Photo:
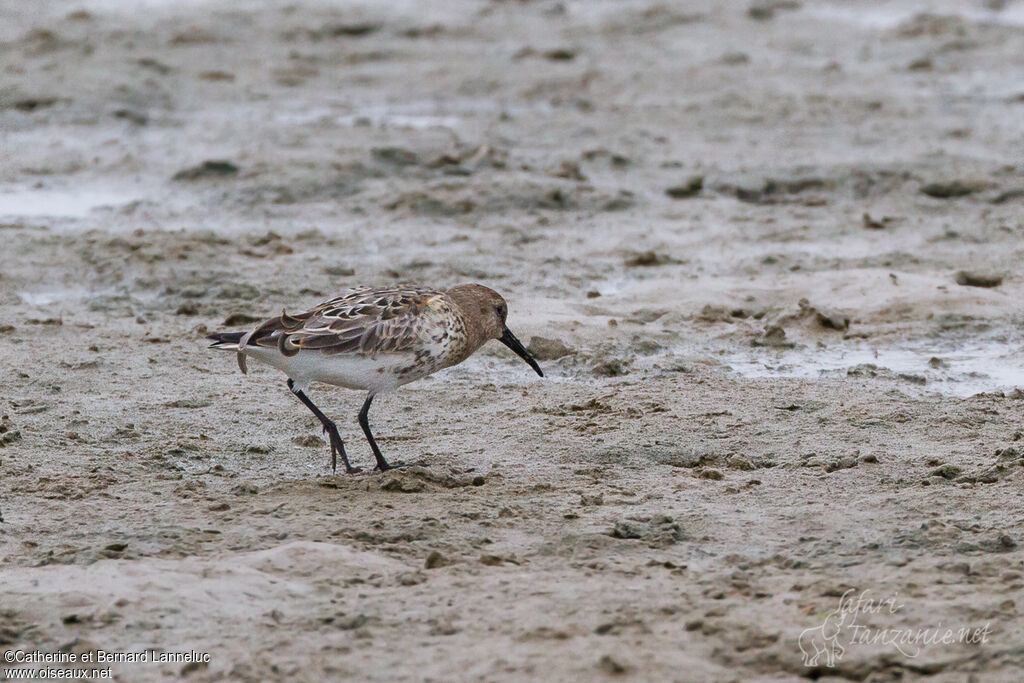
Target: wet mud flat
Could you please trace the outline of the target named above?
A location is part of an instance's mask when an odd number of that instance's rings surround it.
[[[143,12],[101,1],[17,5],[0,28],[0,118],[7,162],[0,167],[0,650],[209,652],[210,662],[114,664],[121,680],[453,680],[1020,680],[1024,396],[1021,392],[1022,92],[1024,18],[1015,3],[823,3],[441,3],[428,11],[414,4],[146,3]],[[205,350],[207,331],[250,327],[263,316],[313,305],[349,285],[401,281],[447,286],[477,280],[506,295],[512,327],[542,360],[543,381],[497,343],[461,365],[375,402],[374,429],[389,460],[427,462],[404,471],[333,477],[318,426],[270,369],[240,375],[230,357]],[[355,420],[362,396],[321,386],[312,396],[338,423],[356,465],[373,462]],[[846,604],[839,659],[808,665],[800,646]],[[894,646],[880,632],[983,629],[985,641]],[[891,608],[850,613],[849,595],[892,601]]]

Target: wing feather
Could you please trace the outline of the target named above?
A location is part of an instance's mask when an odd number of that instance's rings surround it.
[[[287,315],[283,310],[281,316],[266,321],[251,333],[246,343],[266,347],[277,347],[283,355],[291,355],[307,350],[329,354],[352,353],[373,357],[381,353],[397,353],[413,350],[431,337],[444,322],[443,317],[455,308],[443,291],[425,288],[397,286],[384,289],[358,289],[323,303],[308,312]]]

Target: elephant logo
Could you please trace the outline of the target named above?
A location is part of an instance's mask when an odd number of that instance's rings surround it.
[[[805,629],[798,638],[798,644],[803,656],[803,665],[810,667],[818,666],[820,660],[824,655],[826,667],[833,668],[837,660],[845,654],[845,650],[838,641],[846,615],[831,612],[826,617],[823,623],[818,626]]]

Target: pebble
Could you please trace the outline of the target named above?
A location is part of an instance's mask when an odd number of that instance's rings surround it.
[[[747,471],[755,469],[754,464],[746,457],[738,454],[730,456],[727,460],[727,464],[730,468]]]
[[[824,308],[815,308],[816,318],[820,325],[826,328],[842,331],[849,329],[850,318],[844,314],[832,309]]]
[[[930,474],[932,476],[937,476],[949,480],[953,479],[959,475],[962,471],[961,468],[951,464],[945,464],[933,470]]]
[[[702,191],[704,182],[704,176],[691,176],[687,181],[680,185],[670,187],[665,190],[665,194],[673,199],[687,199],[698,195]]]
[[[223,160],[207,160],[196,166],[184,169],[176,173],[172,176],[172,180],[177,181],[192,181],[209,178],[230,176],[238,174],[239,169],[236,165],[229,161]]]
[[[449,560],[444,555],[437,551],[431,551],[425,560],[424,567],[427,569],[433,569],[442,567],[450,564]]]
[[[577,50],[570,48],[557,48],[543,52],[543,56],[547,59],[553,61],[572,61],[577,55]]]
[[[769,325],[766,328],[762,337],[752,340],[751,345],[757,347],[788,348],[794,348],[796,343],[786,341],[786,333],[784,329],[777,325]]]
[[[371,153],[375,161],[400,167],[414,165],[419,163],[419,156],[414,152],[405,148],[399,147],[379,147],[371,149]]]
[[[626,673],[628,669],[627,666],[617,660],[610,655],[605,654],[601,657],[597,664],[597,668],[603,672],[610,675],[621,675]]]
[[[554,360],[574,353],[565,343],[560,340],[534,336],[528,344],[527,349],[538,361],[543,361]]]
[[[1002,284],[1004,278],[1001,274],[962,270],[956,273],[955,280],[958,285],[965,286],[987,288],[997,287]]]
[[[981,189],[980,185],[976,183],[967,183],[957,180],[950,182],[936,182],[927,184],[920,188],[921,193],[934,198],[943,199],[951,199],[963,197],[975,193]]]
[[[651,251],[647,251],[634,254],[626,259],[624,265],[636,267],[646,267],[667,265],[680,263],[681,262],[668,255]]]

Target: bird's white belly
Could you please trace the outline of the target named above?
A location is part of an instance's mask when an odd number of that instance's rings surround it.
[[[305,391],[312,380],[346,388],[382,393],[396,389],[400,383],[395,370],[408,364],[410,360],[403,354],[381,354],[374,358],[353,354],[326,354],[315,351],[302,351],[292,356],[285,356],[276,349],[250,346],[245,348],[246,356],[279,369],[295,382],[296,388]]]

